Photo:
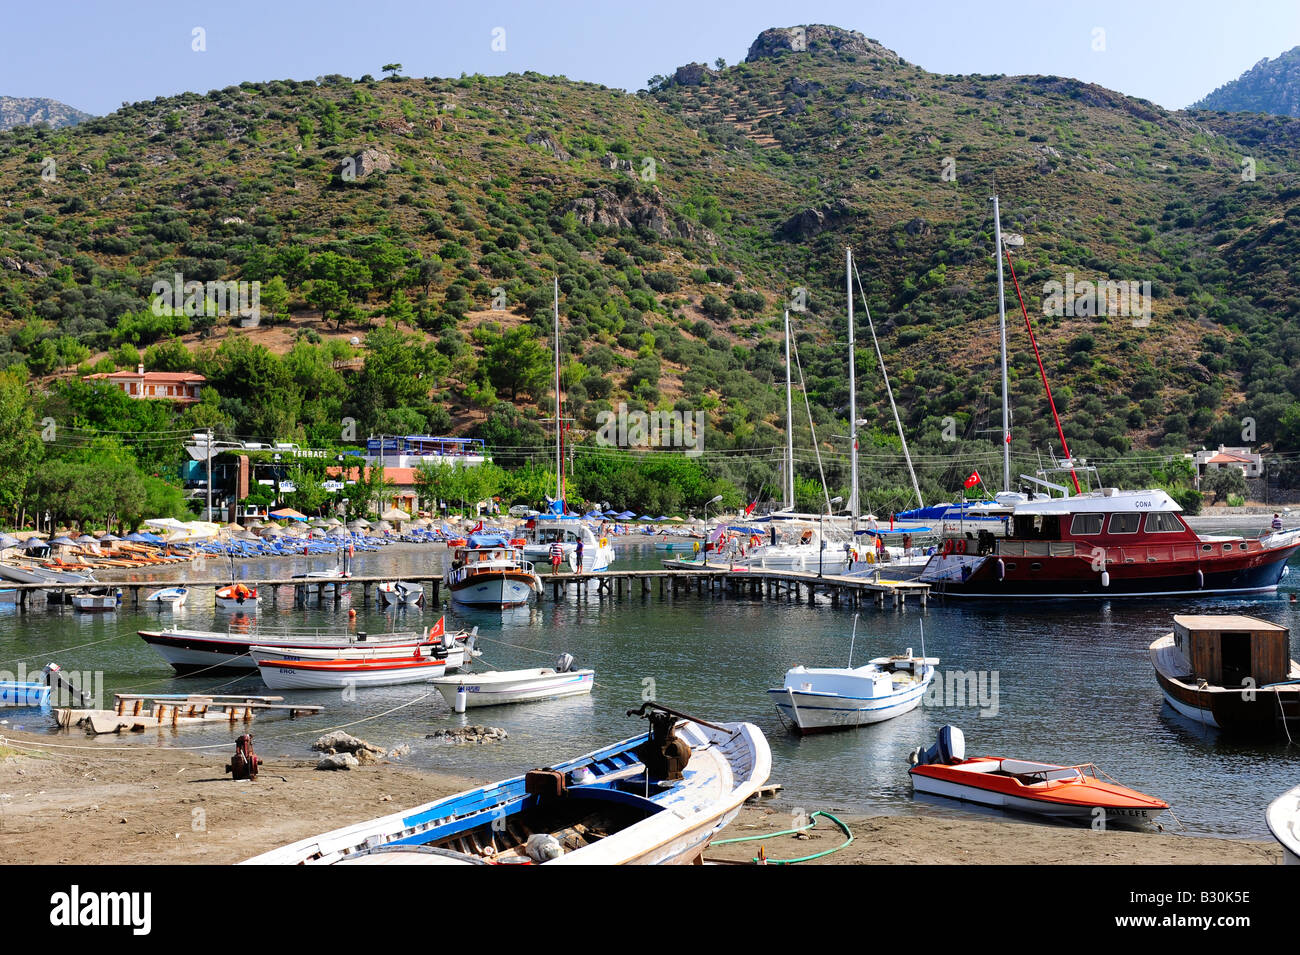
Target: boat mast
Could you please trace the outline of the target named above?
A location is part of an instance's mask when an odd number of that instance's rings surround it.
[[[1010,445],[1007,349],[1003,270],[1001,253],[1002,245],[998,196],[991,196],[995,226],[995,257],[997,261],[998,295],[1002,387],[1002,418],[1004,470],[1003,475],[1003,491],[1011,491],[1009,452]]]
[[[557,500],[563,503],[564,499],[563,481],[562,442],[561,432],[562,426],[560,380],[559,322],[558,307],[558,275],[554,279],[554,337],[556,416],[556,432]]]
[[[794,490],[793,432],[792,427],[792,395],[789,311],[785,310],[785,339],[787,382],[787,446],[784,507],[789,510],[793,510],[795,501]]]
[[[856,398],[853,295],[852,282],[852,255],[851,248],[846,248],[846,286],[849,362],[850,411],[851,469],[851,490],[849,500],[852,534],[856,535],[858,527],[859,507],[858,448],[858,423],[856,407]]]

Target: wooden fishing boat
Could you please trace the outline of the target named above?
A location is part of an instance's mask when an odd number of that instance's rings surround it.
[[[1300,865],[1300,785],[1271,801],[1266,813],[1266,820],[1271,832],[1283,847],[1285,865]]]
[[[553,668],[536,668],[461,675],[437,679],[433,682],[448,703],[459,713],[463,707],[473,708],[589,694],[594,686],[594,669],[572,669],[572,657],[565,653]]]
[[[533,594],[541,594],[541,582],[531,563],[521,559],[517,548],[512,547],[501,535],[471,534],[469,545],[454,551],[451,566],[445,577],[452,599],[458,603],[477,608],[498,610],[525,604]]]
[[[120,604],[120,592],[103,589],[71,594],[71,601],[75,610],[79,612],[100,612],[115,611]]]
[[[216,590],[215,604],[218,609],[227,610],[238,610],[248,614],[256,614],[259,598],[256,588],[250,588],[240,582]]]
[[[593,864],[685,864],[698,862],[711,839],[733,819],[745,801],[765,783],[771,771],[771,753],[761,730],[749,723],[708,724],[652,703],[633,712],[650,720],[650,731],[554,766],[307,839],[251,858],[244,864]]]
[[[401,685],[424,682],[446,674],[446,663],[444,659],[430,656],[417,648],[414,653],[399,657],[388,656],[359,660],[342,658],[330,660],[292,660],[262,655],[257,657],[259,671],[264,682],[272,689],[336,689]]]
[[[250,626],[225,633],[174,628],[156,631],[138,631],[139,636],[155,650],[182,675],[228,671],[255,671],[257,667],[248,654],[252,645],[284,649],[315,649],[332,651],[344,648],[377,645],[408,654],[416,646],[431,641],[442,644],[441,655],[447,657],[449,667],[459,667],[476,651],[473,646],[476,631],[445,632],[445,617],[423,632],[409,631],[374,634],[361,631],[356,632],[281,630]]]
[[[1300,664],[1290,658],[1289,628],[1244,615],[1175,615],[1173,631],[1150,644],[1149,655],[1162,693],[1172,709],[1202,724],[1236,734],[1269,735],[1300,732]]]
[[[806,734],[852,728],[884,721],[899,716],[916,708],[933,680],[939,659],[914,656],[910,647],[904,655],[876,658],[857,668],[812,668],[798,666],[787,671],[784,686],[767,690],[780,715],[799,733]]]
[[[914,791],[993,807],[1035,814],[1058,820],[1110,826],[1138,826],[1155,818],[1170,807],[1166,802],[1101,778],[1101,772],[1092,764],[1066,766],[997,757],[964,758],[964,738],[957,727],[944,726],[934,747],[911,754],[914,764],[910,772]]]

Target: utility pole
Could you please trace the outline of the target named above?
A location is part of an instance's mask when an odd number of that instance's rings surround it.
[[[207,505],[206,520],[212,521],[212,466],[213,444],[213,428],[208,428],[206,433],[207,437]]]

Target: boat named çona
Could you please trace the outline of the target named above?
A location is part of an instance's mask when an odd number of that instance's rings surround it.
[[[966,758],[964,736],[958,728],[944,725],[934,746],[913,752],[910,774],[914,791],[988,806],[1045,816],[1057,820],[1107,826],[1141,826],[1170,808],[1166,802],[1101,778],[1101,772],[1092,764],[1066,766],[989,756]]]
[[[1174,630],[1149,645],[1150,658],[1164,698],[1175,711],[1204,725],[1233,733],[1269,735],[1300,731],[1300,664],[1290,658],[1289,628],[1244,615],[1175,615]]]
[[[765,783],[771,770],[771,752],[761,731],[750,723],[706,723],[654,704],[646,704],[634,713],[650,720],[650,731],[554,766],[304,840],[254,857],[244,864],[594,864],[687,864],[699,861],[711,838],[734,818],[745,801]]]

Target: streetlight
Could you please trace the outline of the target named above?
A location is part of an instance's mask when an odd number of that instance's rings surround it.
[[[706,541],[704,566],[708,566],[709,549],[708,532],[707,528],[708,518],[707,512],[709,506],[722,500],[722,495],[719,495],[706,502],[705,509],[705,515],[704,519],[706,527]]]
[[[824,535],[824,516],[819,515],[819,563],[818,576],[820,579],[823,575],[823,556],[826,546]],[[843,501],[843,497],[835,497],[829,501],[827,510],[829,511],[833,505]]]

